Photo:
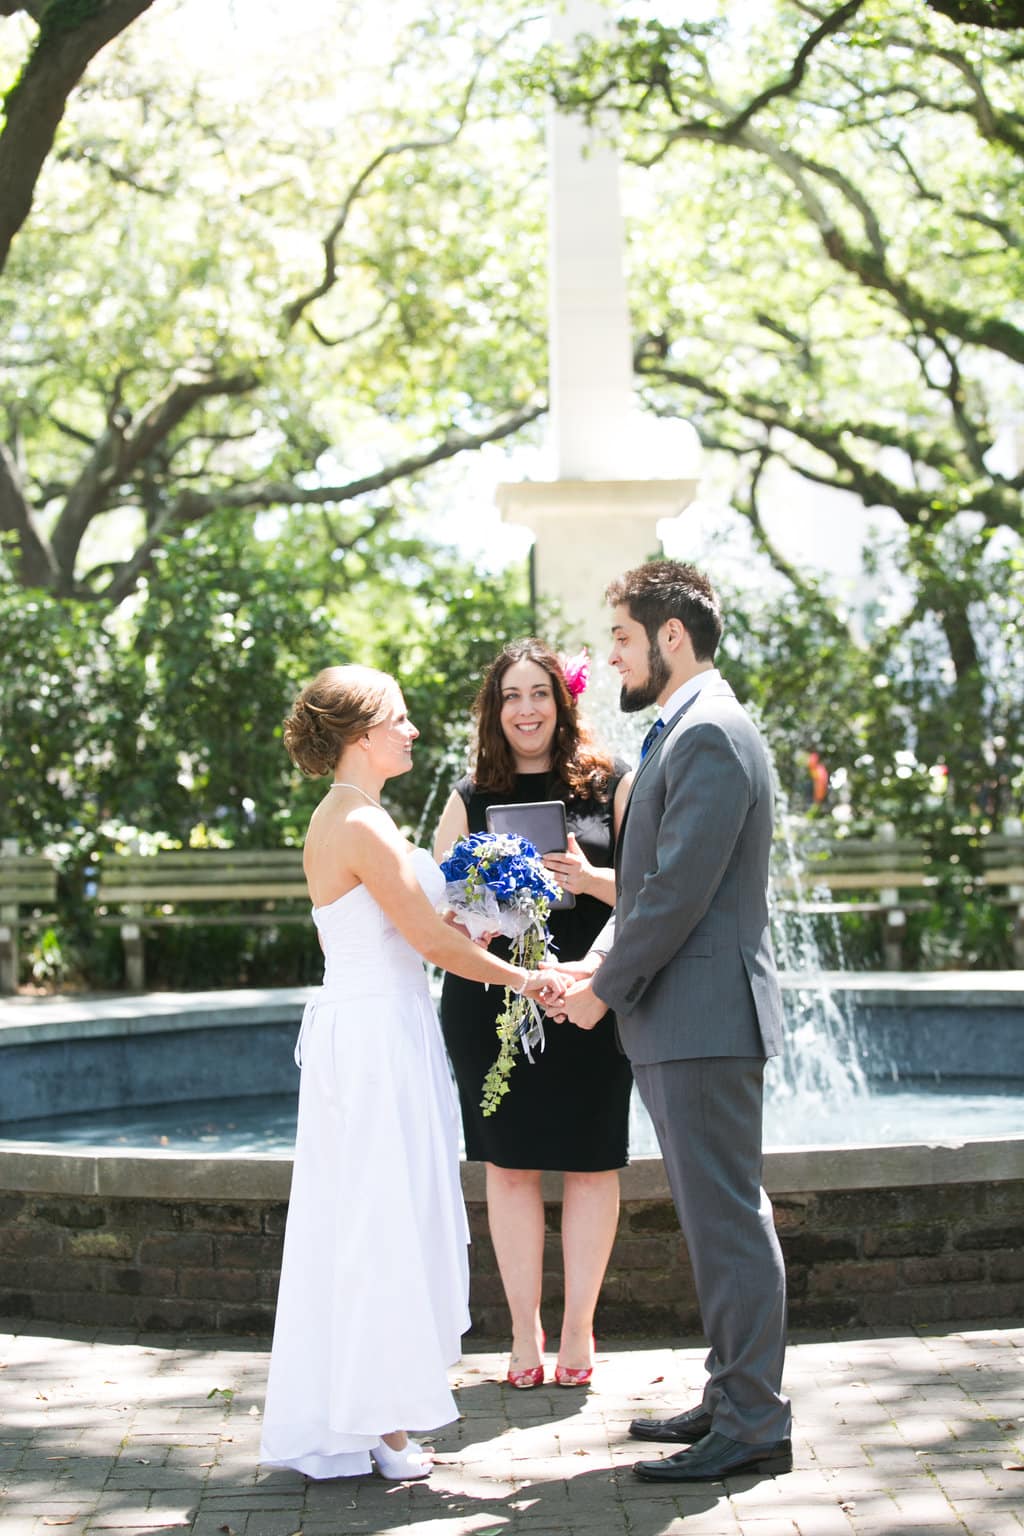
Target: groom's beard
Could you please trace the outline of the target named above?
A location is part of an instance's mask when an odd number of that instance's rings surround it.
[[[624,686],[620,692],[620,709],[624,712],[636,712],[655,704],[670,679],[669,668],[656,642],[650,642],[648,656],[649,675],[645,683],[631,689]]]

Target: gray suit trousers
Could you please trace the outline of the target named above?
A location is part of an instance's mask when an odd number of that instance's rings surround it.
[[[639,1091],[657,1132],[678,1217],[688,1249],[704,1327],[711,1344],[703,1406],[712,1414],[716,1431],[746,1444],[767,1444],[790,1435],[790,1403],[780,1395],[786,1330],[786,1274],[768,1197],[761,1186],[763,1061],[757,1058],[715,1057],[677,1060],[633,1067]]]

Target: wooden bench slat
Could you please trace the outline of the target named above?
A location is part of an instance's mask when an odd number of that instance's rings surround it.
[[[928,901],[911,899],[894,905],[874,901],[854,902],[812,901],[792,902],[781,902],[777,904],[779,910],[804,915],[840,915],[853,914],[874,915],[899,911],[919,911],[928,910],[932,904]]]
[[[308,900],[308,891],[304,881],[275,881],[202,884],[198,885],[165,883],[158,886],[101,886],[96,896],[101,904],[120,903],[169,903],[196,901],[249,900],[280,898]]]
[[[878,840],[870,841],[852,841],[846,839],[808,853],[809,862],[820,860],[824,862],[841,859],[858,864],[868,859],[882,859],[888,862],[917,862],[928,856],[925,845],[919,842]]]
[[[0,876],[0,901],[30,902],[37,900],[53,900],[56,894],[57,882],[55,877],[45,880],[28,880],[8,881]]]
[[[286,888],[305,883],[302,868],[281,872],[260,868],[250,872],[228,871],[212,872],[195,879],[189,871],[164,872],[161,878],[140,879],[127,872],[112,872],[99,880],[98,890],[101,899],[108,899],[109,893],[128,889],[145,893],[145,898],[150,899],[171,886],[195,893],[196,899],[204,899],[204,893],[215,887],[228,888],[242,896],[253,886],[277,886]],[[117,896],[109,899],[137,899]]]
[[[828,869],[808,873],[802,884],[811,889],[818,885],[826,886],[830,889],[885,889],[918,888],[937,884],[938,877],[919,870],[889,870],[877,872],[840,871]]]
[[[266,865],[288,869],[302,863],[302,851],[298,849],[282,850],[251,850],[229,851],[184,850],[162,851],[152,856],[134,855],[107,856],[101,863],[101,867],[109,867],[127,871],[148,870],[247,867],[254,865]]]
[[[313,931],[308,908],[304,911],[262,912],[251,913],[239,911],[232,915],[201,913],[191,915],[180,913],[126,916],[101,916],[96,919],[97,925],[107,927],[121,927],[128,923],[140,928],[172,926],[181,927],[240,926],[247,927],[255,926],[268,927],[301,923],[310,925],[311,937]]]
[[[843,871],[824,868],[806,876],[802,883],[812,891],[818,885],[833,890],[855,890],[860,889],[897,890],[915,888],[927,888],[937,885],[940,879],[939,875],[920,871]],[[1024,867],[1019,866],[993,870],[987,869],[970,876],[967,871],[960,871],[969,884],[992,886],[1024,884]],[[781,889],[792,889],[794,882],[785,877],[776,883]]]
[[[211,878],[225,877],[242,879],[256,871],[266,870],[276,875],[288,876],[302,870],[302,861],[298,859],[282,863],[266,860],[252,861],[242,864],[226,861],[190,863],[155,861],[137,864],[105,863],[98,867],[100,879],[113,879],[120,883],[142,880],[150,882],[168,878],[204,880]]]

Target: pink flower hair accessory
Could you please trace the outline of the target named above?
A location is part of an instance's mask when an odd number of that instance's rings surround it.
[[[588,686],[590,671],[590,660],[585,647],[574,656],[563,661],[562,669],[565,682],[568,689],[574,700],[578,699]]]

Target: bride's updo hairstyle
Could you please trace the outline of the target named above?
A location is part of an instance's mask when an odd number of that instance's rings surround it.
[[[392,706],[395,681],[387,674],[359,664],[325,668],[298,695],[284,723],[284,745],[293,763],[309,778],[333,773],[340,754],[370,729],[388,718]]]

